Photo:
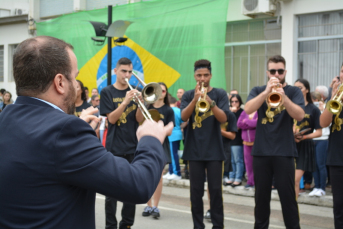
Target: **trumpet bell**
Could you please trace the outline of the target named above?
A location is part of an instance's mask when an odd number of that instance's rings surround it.
[[[201,101],[198,101],[197,105],[199,109],[200,112],[205,113],[210,109],[210,105],[207,100],[203,99],[199,100]]]
[[[342,105],[337,101],[336,100],[332,100],[327,103],[327,108],[331,113],[336,114],[340,113],[342,109]]]
[[[271,92],[267,98],[266,102],[270,107],[275,108],[279,107],[282,103],[282,97],[279,93],[275,92]]]
[[[162,91],[161,86],[157,83],[148,83],[142,90],[142,96],[144,101],[149,104],[156,102],[160,97],[162,95]]]

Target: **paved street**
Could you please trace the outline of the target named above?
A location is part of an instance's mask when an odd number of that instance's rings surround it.
[[[177,228],[184,229],[193,228],[190,208],[189,193],[189,189],[164,186],[161,200],[159,206],[161,213],[160,219],[156,220],[151,217],[142,217],[141,213],[146,205],[138,205],[136,209],[136,216],[134,229],[143,229],[147,228],[152,229],[156,228],[173,229]],[[253,217],[254,203],[254,199],[251,197],[240,196],[229,194],[224,194],[224,203],[225,227],[236,229],[236,228],[249,229],[253,228],[254,216]],[[315,229],[334,228],[333,221],[332,207],[324,207],[302,204],[298,206],[300,210],[301,228],[304,229]],[[278,201],[272,201],[271,204],[272,211],[270,221],[270,228],[285,228],[283,222],[280,204]],[[96,228],[101,229],[105,228],[104,201],[104,196],[98,194],[96,201]],[[204,201],[204,209],[208,210],[207,196],[205,192]],[[118,206],[117,218],[120,219],[121,202]],[[211,228],[212,224],[205,220],[206,228]]]

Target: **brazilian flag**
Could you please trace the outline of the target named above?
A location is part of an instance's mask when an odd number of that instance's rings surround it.
[[[113,22],[117,20],[124,20],[133,22],[128,28],[125,35],[128,39],[125,43],[118,45],[112,43],[112,69],[120,57],[128,57],[133,63],[133,69],[146,83],[153,82],[164,82],[169,88],[169,92],[175,96],[178,88],[189,90],[194,88],[196,83],[194,79],[194,61],[201,59],[209,59],[212,63],[212,75],[211,86],[226,89],[225,68],[225,46],[227,12],[229,0],[155,0],[122,5],[113,7],[112,14]],[[89,21],[95,21],[107,24],[107,8],[96,10],[77,12],[46,21],[37,23],[37,35],[45,35],[59,38],[73,45],[78,61],[80,72],[78,77],[89,89],[96,88],[100,90],[107,85],[107,38],[103,45],[98,45],[90,38],[95,36],[94,28]],[[112,70],[112,84],[117,79]],[[129,83],[136,84],[134,76]]]

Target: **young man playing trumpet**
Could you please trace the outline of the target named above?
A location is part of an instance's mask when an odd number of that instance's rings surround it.
[[[207,60],[197,60],[194,65],[194,78],[197,83],[195,89],[185,92],[182,98],[181,107],[181,117],[183,121],[189,120],[189,125],[185,140],[183,159],[189,161],[190,184],[191,200],[191,208],[194,228],[205,228],[203,221],[204,214],[202,198],[204,194],[205,170],[207,170],[207,179],[210,195],[210,201],[211,217],[213,228],[224,228],[224,222],[222,188],[223,163],[225,156],[221,134],[220,124],[227,121],[227,117],[225,112],[229,112],[228,99],[227,93],[224,90],[216,88],[210,86],[210,81],[212,77],[211,70],[211,63]],[[207,108],[198,107],[200,103],[205,103]]]
[[[331,100],[327,103],[326,108],[320,117],[320,125],[323,127],[328,127],[331,123],[328,148],[327,163],[329,167],[333,198],[333,204],[334,222],[335,228],[343,228],[343,194],[342,196],[343,188],[342,178],[343,176],[343,153],[342,155],[343,141],[342,142],[343,134],[342,127],[343,113],[341,112],[343,101],[342,103],[343,83],[343,63],[340,70],[340,75],[339,80],[333,83],[333,87],[332,96]]]
[[[275,178],[275,185],[278,191],[282,208],[284,221],[286,228],[300,228],[298,208],[295,195],[295,164],[294,159],[297,155],[296,145],[293,134],[293,120],[301,121],[304,117],[304,98],[299,88],[292,86],[286,85],[285,80],[286,73],[285,66],[285,59],[281,56],[277,55],[270,58],[267,63],[267,75],[269,80],[267,85],[255,87],[250,92],[244,109],[247,114],[250,114],[257,110],[258,114],[255,143],[252,151],[253,161],[253,168],[255,183],[255,229],[268,228],[269,224],[270,208],[271,190],[273,175]],[[281,100],[277,108],[273,108],[265,102],[269,97],[271,92],[276,92]]]
[[[114,71],[116,75],[116,82],[112,85],[107,86],[101,90],[100,111],[100,115],[107,116],[108,122],[108,132],[106,142],[106,149],[116,156],[122,157],[131,163],[134,158],[134,154],[138,143],[136,135],[136,131],[138,127],[138,123],[142,116],[137,104],[132,99],[140,92],[136,89],[130,90],[130,89],[125,79],[129,79],[131,78],[133,66],[131,61],[127,58],[122,58],[118,60],[115,70]],[[106,220],[106,229],[117,228],[116,210],[117,200],[106,196],[105,206]],[[123,203],[122,214],[122,219],[119,224],[119,228],[129,228],[134,224],[135,210],[135,204]]]

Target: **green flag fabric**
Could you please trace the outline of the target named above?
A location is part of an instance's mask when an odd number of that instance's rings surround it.
[[[112,52],[112,69],[118,59],[125,56],[132,60],[135,71],[139,73],[145,82],[165,82],[169,88],[169,92],[175,96],[178,88],[189,90],[194,88],[196,83],[194,79],[194,61],[201,59],[209,59],[212,64],[212,75],[211,86],[226,89],[225,68],[225,43],[227,11],[229,0],[155,0],[122,5],[113,7],[113,22],[117,20],[125,20],[133,22],[125,32],[129,40],[122,45],[113,45]],[[107,40],[103,46],[96,45],[90,38],[95,36],[95,32],[89,21],[97,21],[107,24],[107,8],[96,10],[79,12],[61,16],[44,22],[37,23],[37,35],[44,35],[56,37],[64,40],[74,46],[74,51],[78,59],[78,65],[80,72],[78,78],[89,88],[97,87],[101,90],[106,82],[107,50]],[[112,84],[115,79],[112,75]]]

